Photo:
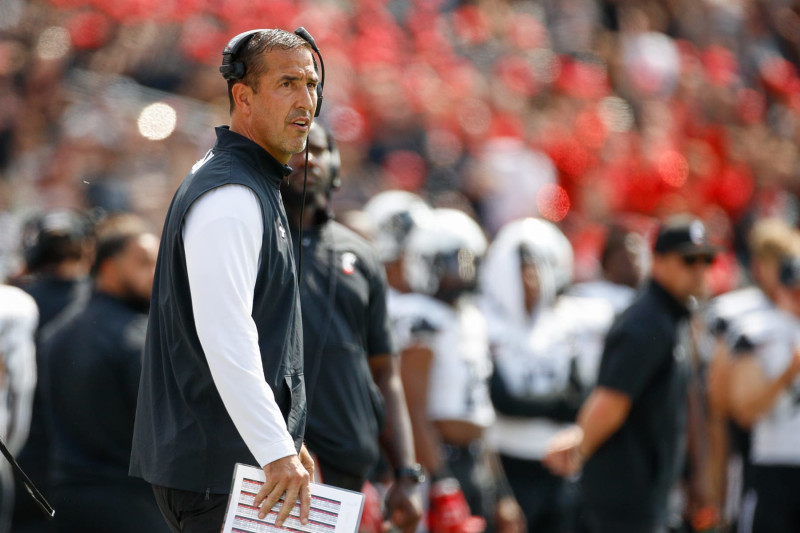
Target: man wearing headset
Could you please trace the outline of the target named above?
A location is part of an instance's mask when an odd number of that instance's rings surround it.
[[[312,51],[317,48],[305,30],[290,33],[280,30],[257,30],[234,37],[223,52],[221,72],[228,81],[232,125],[216,128],[217,143],[191,170],[176,192],[166,218],[157,263],[137,407],[130,473],[152,483],[159,507],[173,530],[188,533],[220,532],[236,463],[259,464],[267,478],[254,500],[263,519],[282,495],[288,503],[281,506],[274,523],[282,527],[295,501],[300,498],[300,521],[307,524],[310,504],[309,482],[314,465],[302,444],[306,415],[300,306],[291,236],[279,191],[280,182],[292,171],[287,165],[292,155],[303,150],[318,103],[321,85]]]
[[[387,494],[385,514],[392,523],[407,533],[414,532],[422,510],[417,484],[421,479],[421,467],[416,463],[410,423],[399,373],[399,363],[394,354],[386,305],[387,286],[383,267],[368,242],[332,219],[331,192],[341,184],[338,176],[339,156],[330,133],[314,122],[308,136],[308,161],[301,152],[289,160],[294,171],[281,189],[297,256],[302,246],[303,262],[300,289],[304,327],[305,372],[308,395],[308,421],[305,440],[316,462],[318,478],[324,483],[360,492],[378,461],[382,447],[395,471],[395,480]],[[366,517],[376,510],[368,505],[363,514],[362,531],[370,522]],[[304,170],[308,180],[304,185]]]

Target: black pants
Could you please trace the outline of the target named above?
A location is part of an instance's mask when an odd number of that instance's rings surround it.
[[[486,519],[488,533],[494,530],[493,523],[496,495],[494,478],[483,457],[483,448],[481,444],[476,442],[468,446],[456,446],[443,444],[443,452],[449,468],[453,475],[458,481],[461,487],[468,505],[473,515],[480,516]]]
[[[739,533],[797,533],[800,529],[800,466],[771,466],[751,465],[748,475],[749,487],[743,499],[738,527]]]
[[[667,529],[665,525],[661,524],[657,524],[645,519],[637,520],[623,517],[599,515],[585,509],[582,515],[581,533],[666,533]]]
[[[540,461],[520,459],[500,454],[500,459],[507,478],[516,499],[525,515],[529,533],[561,533],[573,530],[577,509],[577,488],[573,482],[552,474]]]
[[[344,473],[323,462],[317,458],[317,466],[320,470],[322,483],[349,490],[360,492],[367,478]]]
[[[224,522],[226,509],[229,498],[229,494],[206,494],[180,490],[153,485],[153,491],[160,511],[173,533],[220,533]]]
[[[51,503],[56,512],[53,522],[58,533],[104,533],[112,531],[116,533],[169,533],[170,530],[160,512],[149,486],[143,482],[139,484],[123,482],[124,483],[101,483],[89,485],[83,484],[70,484],[51,487]]]

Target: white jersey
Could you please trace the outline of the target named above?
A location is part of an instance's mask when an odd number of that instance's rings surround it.
[[[561,296],[553,307],[540,310],[527,330],[499,325],[492,328],[492,341],[497,371],[510,395],[523,401],[546,400],[561,398],[587,390],[595,384],[606,333],[613,321],[614,311],[611,305],[602,300]],[[490,441],[493,447],[503,454],[530,460],[540,460],[544,457],[549,439],[568,424],[540,417],[506,416],[498,413],[497,420],[490,432]]]
[[[411,340],[409,336],[410,333],[409,318],[403,314],[407,314],[404,310],[405,308],[402,302],[404,294],[389,286],[386,293],[386,297],[387,313],[390,318],[394,344],[396,352],[400,352],[408,347]]]
[[[0,436],[12,453],[19,453],[27,439],[30,423],[34,391],[36,383],[36,366],[34,338],[39,316],[38,309],[33,298],[19,288],[0,284],[0,364],[3,368],[0,372]]]
[[[489,395],[488,382],[492,369],[490,358],[486,323],[482,314],[470,299],[463,298],[454,306],[450,306],[433,298],[418,294],[393,295],[390,312],[396,333],[399,349],[403,349],[414,343],[420,343],[430,348],[434,356],[429,378],[428,399],[428,415],[431,420],[457,420],[469,422],[481,427],[488,427],[494,422],[494,412]]]
[[[568,294],[575,297],[594,298],[606,301],[613,307],[615,314],[619,315],[632,303],[638,291],[633,288],[601,279],[601,280],[590,281],[576,284],[570,288]]]
[[[755,464],[800,466],[800,378],[795,378],[794,383],[781,393],[770,410],[761,417],[752,428],[751,461]],[[748,313],[745,319],[739,324],[741,333],[738,342],[740,346],[745,345],[750,348],[760,364],[766,378],[771,381],[777,378],[787,367],[796,349],[800,348],[800,321],[797,317],[775,308]]]
[[[616,316],[616,309],[613,304],[604,299],[587,297],[562,296],[558,300],[554,309],[559,320],[575,347],[574,351],[581,384],[586,387],[594,387],[598,373],[606,336]]]
[[[749,313],[769,309],[775,306],[772,302],[759,287],[747,287],[722,294],[711,301],[705,314],[705,320],[710,328],[717,333],[722,333],[732,327],[736,327],[737,320]]]
[[[710,301],[701,316],[705,326],[702,331],[698,344],[700,359],[707,363],[712,359],[715,349],[716,338],[722,339],[731,348],[741,330],[739,324],[749,315],[774,308],[773,302],[757,287],[747,287],[722,294]]]

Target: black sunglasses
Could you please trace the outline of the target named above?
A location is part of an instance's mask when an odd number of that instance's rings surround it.
[[[682,256],[683,261],[686,266],[693,266],[699,262],[703,262],[707,265],[711,265],[714,261],[714,257],[709,255],[691,255],[687,256]]]

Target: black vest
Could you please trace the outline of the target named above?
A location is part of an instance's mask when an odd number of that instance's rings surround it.
[[[225,184],[241,184],[253,190],[260,202],[264,223],[260,263],[255,288],[252,314],[257,328],[265,378],[272,390],[298,450],[302,442],[305,427],[306,407],[303,371],[302,326],[291,239],[285,212],[279,194],[280,181],[290,171],[254,142],[223,127],[216,129],[217,143],[201,162],[197,163],[178,189],[169,209],[162,235],[153,289],[135,424],[130,473],[157,485],[198,492],[229,493],[235,462],[256,465],[256,461],[236,429],[222,402],[214,383],[196,331],[193,315],[182,234],[184,219],[191,205],[204,193]]]

